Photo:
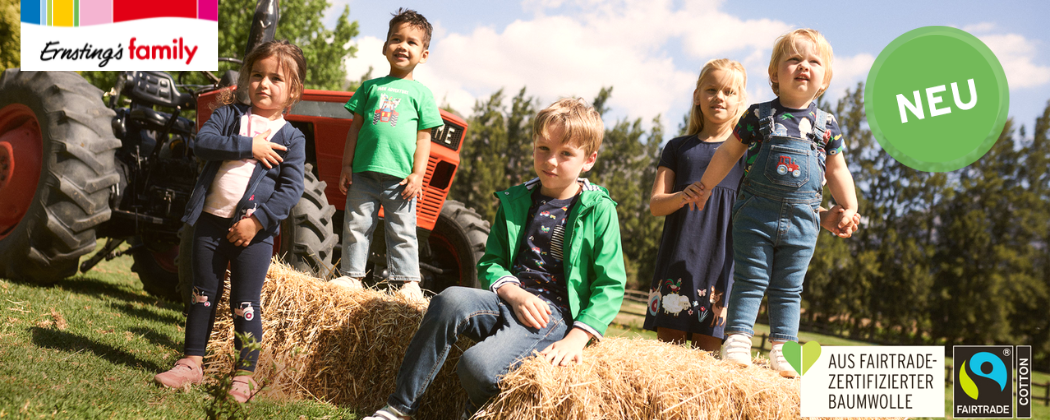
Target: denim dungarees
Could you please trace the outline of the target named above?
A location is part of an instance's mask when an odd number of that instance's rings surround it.
[[[763,296],[768,287],[768,302],[771,337],[772,341],[797,341],[803,283],[807,268],[814,251],[819,230],[819,208],[822,198],[823,164],[819,150],[825,148],[824,137],[829,114],[818,109],[808,138],[788,137],[784,126],[775,123],[770,102],[759,104],[760,130],[764,137],[759,152],[750,170],[742,182],[738,198],[733,208],[734,285],[729,299],[726,334],[743,333],[751,336]]]

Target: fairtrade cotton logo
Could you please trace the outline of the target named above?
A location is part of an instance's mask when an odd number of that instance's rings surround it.
[[[987,352],[981,352],[973,355],[968,362],[963,362],[962,368],[959,374],[959,383],[965,394],[976,401],[979,397],[979,388],[967,372],[968,369],[975,375],[987,378],[996,382],[999,386],[999,392],[1003,391],[1007,385],[1007,370],[1005,365],[999,357]],[[990,371],[986,373],[983,370],[985,366],[991,366]]]
[[[21,0],[21,69],[36,71],[59,70],[166,70],[215,70],[217,66],[217,0],[171,0],[163,2],[143,2],[136,0]]]

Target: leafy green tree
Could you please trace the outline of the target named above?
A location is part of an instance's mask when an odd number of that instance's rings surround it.
[[[20,66],[20,1],[16,0],[0,0],[0,71],[11,68]]]
[[[654,270],[656,252],[658,248],[662,220],[651,215],[648,206],[651,185],[655,178],[659,147],[663,139],[660,120],[658,116],[653,122],[651,131],[647,133],[642,126],[641,119],[618,121],[611,126],[607,126],[597,162],[588,177],[598,184],[608,189],[612,197],[617,203],[628,281],[633,288],[647,288]],[[602,115],[607,111],[606,104],[612,93],[612,87],[608,87],[601,90],[592,104]]]
[[[487,220],[491,222],[495,219],[498,203],[493,196],[494,192],[507,188],[506,177],[506,166],[502,157],[507,148],[507,130],[503,107],[503,91],[502,88],[483,101],[476,101],[472,116],[468,119],[468,136],[464,139],[460,154],[460,164],[449,196],[478,211]]]

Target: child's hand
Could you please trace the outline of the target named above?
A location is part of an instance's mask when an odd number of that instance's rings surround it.
[[[704,187],[700,182],[694,182],[686,187],[680,194],[681,200],[679,207],[680,209],[688,203],[691,209],[696,210],[697,208],[697,200],[703,195]]]
[[[287,149],[285,146],[267,141],[266,139],[272,130],[268,130],[253,137],[252,146],[252,153],[254,158],[258,161],[263,163],[266,168],[272,168],[272,166],[280,164],[283,160],[275,150],[286,151]]]
[[[852,237],[852,233],[859,229],[860,215],[853,211],[847,213],[846,209],[838,205],[834,205],[830,210],[821,213],[821,226],[837,236],[844,238]]]
[[[553,365],[558,366],[567,366],[572,362],[578,363],[582,362],[582,352],[587,343],[590,339],[590,335],[579,328],[574,328],[562,339],[552,344],[540,352],[540,355]]]
[[[227,238],[230,242],[236,246],[247,246],[255,236],[263,227],[259,221],[253,216],[252,217],[240,220],[233,225],[229,230]]]
[[[707,190],[703,184],[699,182],[695,182],[686,189],[694,188],[691,192],[696,195],[687,200],[693,210],[703,210],[711,194],[709,190]]]
[[[410,200],[414,197],[418,197],[422,199],[423,190],[422,187],[423,176],[416,173],[412,173],[406,178],[401,181],[398,185],[404,185],[405,187],[401,195],[404,200]]]
[[[348,188],[351,183],[352,185],[353,171],[351,165],[346,165],[342,167],[338,183],[338,188],[345,196],[348,192]]]
[[[526,327],[538,329],[544,328],[548,324],[552,311],[547,303],[535,295],[523,289],[516,284],[507,284],[497,289],[497,294],[511,305],[515,313],[516,318]]]

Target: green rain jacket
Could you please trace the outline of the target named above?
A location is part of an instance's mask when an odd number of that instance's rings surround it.
[[[572,318],[577,323],[582,323],[598,334],[595,338],[600,339],[620,309],[624,294],[626,279],[617,214],[614,202],[605,188],[591,184],[585,179],[579,179],[582,186],[579,199],[568,216],[565,241],[567,256],[564,262],[564,275]],[[532,204],[531,191],[540,186],[538,178],[495,194],[501,203],[487,241],[485,254],[478,263],[478,272],[482,287],[489,288],[503,278],[515,276],[509,271],[520,250],[523,233],[527,223],[527,213]]]

